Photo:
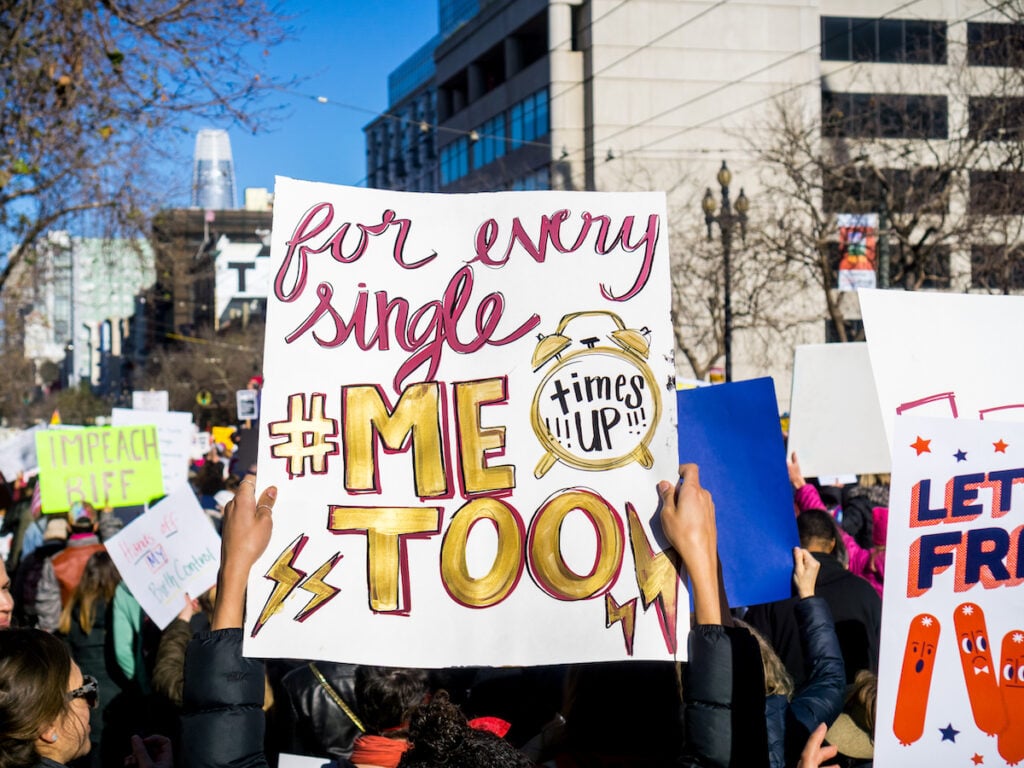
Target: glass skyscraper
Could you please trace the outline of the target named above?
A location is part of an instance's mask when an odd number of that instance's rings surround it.
[[[202,129],[197,134],[194,153],[191,206],[210,210],[226,210],[236,208],[235,180],[230,142],[227,131],[216,129]]]

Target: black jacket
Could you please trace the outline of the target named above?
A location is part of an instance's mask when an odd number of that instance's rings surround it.
[[[767,739],[764,704],[764,682],[763,667],[757,642],[746,629],[715,625],[698,625],[689,633],[689,660],[685,668],[683,678],[684,721],[686,734],[683,752],[678,764],[687,768],[761,768],[768,765]]]
[[[847,683],[851,683],[859,670],[868,669],[877,674],[881,615],[881,600],[877,592],[867,581],[843,568],[841,564],[828,554],[812,553],[821,565],[814,592],[827,602],[831,611],[844,662]],[[795,609],[798,598],[794,597],[784,600],[751,607],[744,619],[766,637],[793,677],[798,688],[808,681],[811,669],[804,661]]]
[[[805,685],[798,689],[790,700],[781,695],[772,695],[767,698],[765,707],[771,768],[795,765],[810,733],[822,722],[830,726],[843,710],[845,690],[845,677],[842,656],[827,603],[820,597],[810,597],[799,601],[794,605],[804,658],[810,660],[810,676]]]
[[[278,702],[282,709],[280,743],[283,752],[321,757],[348,757],[351,753],[354,740],[362,732],[324,687],[308,663],[289,671],[280,681],[285,694],[284,701]],[[355,696],[355,665],[351,664],[317,661],[315,665],[333,691],[358,718],[359,712]]]

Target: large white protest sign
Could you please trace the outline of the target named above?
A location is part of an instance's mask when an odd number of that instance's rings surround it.
[[[134,520],[106,542],[106,547],[124,581],[143,609],[159,628],[164,629],[184,607],[185,595],[196,598],[215,584],[220,561],[220,539],[190,488],[184,487],[176,490]]]
[[[1024,323],[1024,297],[893,291],[862,291],[858,292],[878,397],[886,430],[891,440],[893,420],[898,412],[950,418],[1024,420],[1024,356],[1014,353],[1011,342]]]
[[[1024,557],[1024,423],[913,417],[908,415],[896,418],[887,548],[874,761],[879,768],[913,765],[1016,765],[1024,756]]]
[[[36,452],[36,432],[45,429],[45,427],[32,427],[16,434],[0,444],[0,471],[9,482],[14,480],[18,473],[28,473],[38,469],[38,460]]]
[[[187,412],[134,410],[115,407],[112,411],[112,425],[117,426],[154,425],[157,430],[161,468],[163,476],[164,490],[168,492],[188,484],[188,468],[191,458],[193,437],[195,430],[191,414]]]
[[[165,390],[138,390],[132,392],[132,409],[140,411],[151,411],[166,412],[169,408],[169,392]]]
[[[796,453],[804,476],[820,478],[837,475],[889,472],[890,466],[889,449],[876,394],[867,347],[864,343],[801,345],[795,351],[788,450]]]
[[[685,655],[687,595],[678,578],[674,553],[662,553],[650,530],[658,480],[676,476],[677,457],[668,266],[668,228],[662,194],[520,193],[465,195],[400,194],[278,179],[275,199],[259,457],[260,484],[278,486],[273,540],[253,571],[248,592],[246,653],[259,656],[291,656],[422,667],[456,664],[530,664]]]

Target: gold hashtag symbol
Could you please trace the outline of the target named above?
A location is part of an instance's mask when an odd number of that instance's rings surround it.
[[[337,420],[325,417],[325,394],[311,394],[308,416],[304,394],[294,394],[289,397],[288,420],[269,423],[268,430],[270,435],[276,437],[285,436],[288,440],[271,446],[271,456],[287,459],[289,476],[304,476],[307,458],[313,473],[320,474],[327,472],[327,456],[339,454],[338,443],[326,438],[337,436]]]

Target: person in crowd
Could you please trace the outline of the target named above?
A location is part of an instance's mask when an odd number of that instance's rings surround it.
[[[112,754],[121,757],[108,748],[105,761],[101,748],[103,740],[105,714],[110,703],[120,690],[107,670],[106,655],[110,610],[115,591],[121,578],[108,553],[102,549],[90,557],[71,599],[62,611],[58,631],[68,645],[72,655],[84,674],[98,681],[99,686],[98,705],[90,712],[90,740],[92,744],[87,765],[98,767],[111,762]]]
[[[794,609],[802,646],[810,665],[810,674],[806,683],[796,691],[791,676],[768,642],[753,629],[755,636],[759,641],[765,671],[766,693],[766,710],[771,768],[784,768],[795,763],[809,736],[820,723],[832,724],[842,711],[845,688],[845,677],[842,657],[828,605],[822,598],[815,596],[815,584],[820,564],[806,549],[794,548],[794,563],[793,580],[798,599]]]
[[[175,619],[161,633],[154,663],[152,678],[152,687],[155,692],[163,697],[177,708],[181,706],[184,675],[184,664],[186,647],[194,634],[209,629],[209,618],[212,613],[214,590],[208,590],[197,599],[185,595],[185,606]]]
[[[99,538],[95,510],[91,505],[77,502],[70,509],[71,531],[66,547],[45,561],[38,585],[36,599],[36,611],[39,627],[50,632],[57,630],[63,608],[69,601],[82,576],[87,562],[94,553],[105,549]]]
[[[4,561],[0,558],[0,631],[5,630],[10,628],[12,624],[12,618],[16,606],[12,593],[12,587],[11,580],[7,572]]]
[[[14,594],[16,598],[16,620],[19,626],[33,627],[38,625],[36,602],[39,582],[42,576],[44,566],[47,560],[63,550],[67,543],[69,527],[66,517],[61,514],[47,518],[42,544],[23,556],[19,564],[14,580]]]
[[[809,551],[820,564],[814,591],[829,604],[842,653],[848,683],[852,682],[857,672],[863,668],[877,672],[881,616],[881,598],[869,583],[845,569],[834,555],[841,536],[832,515],[822,510],[807,510],[796,519],[801,546]],[[784,600],[750,607],[745,617],[746,621],[764,635],[782,660],[797,686],[802,686],[809,678],[812,668],[803,655],[796,609],[799,596]]]
[[[282,676],[280,686],[282,693],[279,699],[278,738],[282,751],[296,754],[347,759],[351,754],[354,740],[367,729],[357,711],[356,696],[356,665],[336,662],[312,661],[293,668]]]
[[[428,694],[427,675],[423,670],[369,666],[357,666],[356,671],[356,698],[364,732],[355,738],[351,759],[356,768],[396,768],[403,754],[410,749],[409,732],[409,719],[413,711],[422,703]]]
[[[873,761],[873,740],[877,694],[877,676],[866,670],[862,670],[857,675],[855,682],[848,688],[843,712],[829,728],[826,734],[826,741],[837,748],[836,765],[840,768],[871,768]]]
[[[201,505],[204,509],[217,510],[216,494],[225,489],[226,463],[222,460],[226,452],[224,446],[218,443],[213,445],[207,454],[205,460],[199,469],[195,481],[195,489]]]

